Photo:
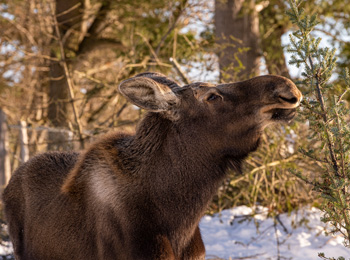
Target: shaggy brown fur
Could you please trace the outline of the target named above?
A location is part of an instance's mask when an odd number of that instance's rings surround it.
[[[36,156],[17,169],[4,193],[5,211],[17,260],[90,260],[116,260],[204,259],[205,251],[198,226],[200,220],[230,166],[239,171],[242,160],[257,148],[262,130],[268,124],[275,121],[288,121],[292,119],[301,98],[301,93],[290,80],[277,76],[262,76],[241,82],[214,86],[200,82],[181,87],[175,82],[157,73],[144,73],[121,83],[120,92],[135,104],[149,111],[138,127],[134,135],[113,133],[105,136],[81,153],[65,152],[46,153]]]

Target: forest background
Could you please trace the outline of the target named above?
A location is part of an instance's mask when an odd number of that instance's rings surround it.
[[[0,183],[3,188],[17,166],[35,154],[44,151],[82,149],[99,135],[111,131],[132,131],[144,112],[127,102],[117,91],[118,82],[142,72],[149,71],[160,72],[184,84],[195,81],[224,82],[241,81],[260,74],[276,74],[299,80],[301,69],[289,66],[286,50],[288,44],[288,34],[295,28],[286,14],[289,2],[281,0],[217,0],[213,1],[193,0],[153,0],[143,1],[116,0],[0,0]],[[212,213],[238,205],[262,205],[267,207],[272,215],[290,211],[306,204],[319,205],[320,199],[311,186],[290,172],[290,169],[299,170],[311,178],[317,178],[321,171],[321,162],[311,159],[300,147],[322,151],[321,144],[309,136],[309,122],[300,118],[286,126],[275,126],[265,131],[260,149],[249,157],[244,167],[243,176],[232,172],[222,186],[207,213]],[[312,32],[324,39],[322,44],[337,48],[338,65],[331,79],[334,87],[333,94],[342,93],[346,86],[337,76],[342,68],[350,66],[350,5],[342,0],[308,0],[303,2],[303,7],[308,14],[317,14],[320,22]]]

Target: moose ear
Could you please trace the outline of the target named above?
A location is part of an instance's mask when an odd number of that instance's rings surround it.
[[[136,77],[123,81],[119,86],[119,92],[123,95],[130,101],[134,104],[140,107],[149,111],[156,112],[170,111],[179,101],[179,98],[173,93],[171,89],[167,86],[157,82],[149,78],[143,77]]]

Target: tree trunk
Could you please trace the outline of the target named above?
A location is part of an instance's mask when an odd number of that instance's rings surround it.
[[[279,1],[271,2],[267,7],[262,10],[260,14],[260,18],[262,21],[262,32],[261,43],[267,68],[269,73],[272,74],[281,75],[286,77],[290,77],[285,58],[281,39],[282,35],[287,31],[288,21],[284,22],[279,19],[278,20],[278,16],[285,15],[281,11],[284,7],[278,7]],[[270,21],[267,23],[263,23],[263,21]]]
[[[0,187],[2,188],[6,186],[11,176],[11,169],[10,160],[8,152],[9,148],[8,132],[8,128],[6,122],[6,115],[0,108]]]
[[[59,61],[52,59],[50,65],[50,81],[48,94],[49,96],[48,118],[53,127],[67,128],[70,120],[70,99],[67,80],[63,66]],[[77,29],[81,26],[83,2],[82,0],[57,0],[55,13],[59,24],[62,37],[66,36],[66,33],[70,33],[69,30],[73,28]],[[48,150],[63,150],[70,149],[66,146],[67,144],[66,135],[58,133],[49,132],[48,136],[49,140]],[[56,58],[60,58],[61,56],[58,50],[58,44],[56,40],[52,45],[54,46],[51,52],[51,57]],[[72,40],[65,40],[63,44],[65,48],[72,44]],[[71,37],[67,37],[64,39],[72,39],[73,34]]]
[[[28,136],[27,125],[26,121],[21,121],[19,122],[20,128],[20,133],[19,137],[20,141],[20,158],[22,163],[28,161],[29,159],[29,155],[28,140]]]
[[[215,15],[216,41],[219,46],[217,53],[219,58],[220,76],[223,81],[241,80],[259,74],[260,56],[259,39],[260,41],[258,12],[255,9],[255,1],[252,0],[247,3],[243,0],[215,0]],[[249,4],[249,8],[245,6]]]
[[[52,125],[56,127],[67,127],[68,123],[68,116],[67,114],[69,102],[69,95],[68,90],[67,81],[64,70],[60,63],[56,61],[51,61],[50,68],[50,79],[49,94],[50,100],[48,113],[48,117]]]

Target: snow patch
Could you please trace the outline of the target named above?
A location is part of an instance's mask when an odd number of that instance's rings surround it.
[[[207,259],[236,259],[241,258],[267,260],[287,259],[294,260],[319,260],[318,253],[323,251],[327,257],[337,257],[342,256],[347,259],[350,255],[350,250],[343,246],[343,239],[340,235],[336,236],[326,236],[324,231],[328,229],[327,225],[319,220],[322,215],[321,211],[315,208],[307,208],[287,214],[282,214],[275,218],[267,218],[267,209],[262,207],[255,209],[259,213],[255,215],[253,209],[245,206],[241,206],[229,210],[225,210],[220,213],[213,216],[205,216],[200,223],[201,234],[206,247]]]

